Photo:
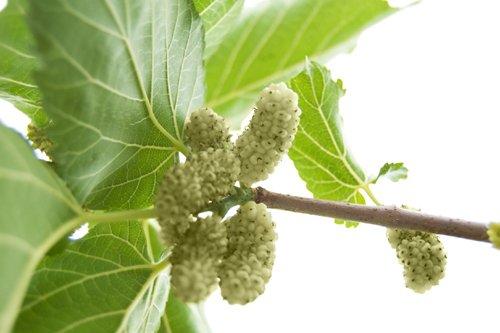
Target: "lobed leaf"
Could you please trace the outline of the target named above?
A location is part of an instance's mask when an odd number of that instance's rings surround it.
[[[330,73],[326,68],[314,62],[307,62],[305,70],[291,80],[291,88],[299,95],[299,106],[302,112],[299,128],[289,154],[301,178],[306,182],[306,186],[315,198],[364,204],[365,200],[360,190],[367,187],[367,177],[361,168],[355,161],[345,142],[342,131],[342,119],[340,115],[338,106],[340,97],[345,93],[341,81],[332,81]]]
[[[32,37],[30,32],[26,23],[26,12],[28,5],[28,0],[9,0],[7,6],[0,13],[0,98],[9,101],[18,109],[30,117],[37,126],[42,127],[46,125],[48,121],[47,117],[42,108],[41,98],[39,90],[32,76],[32,72],[36,67],[37,62],[32,47]]]
[[[190,0],[150,0],[146,1],[116,0],[82,1],[52,0],[43,1],[31,0],[30,24],[44,65],[35,77],[44,97],[44,108],[54,124],[47,133],[54,144],[54,159],[58,173],[63,177],[79,201],[93,209],[119,209],[149,206],[153,200],[156,189],[165,171],[176,159],[176,150],[183,150],[183,125],[187,113],[203,104],[204,88],[204,77],[202,65],[203,33],[200,20]]]
[[[77,202],[65,186],[50,168],[41,161],[37,160],[28,144],[16,132],[0,125],[0,189],[0,262],[2,281],[0,285],[0,332],[10,332],[22,302],[32,274],[38,263],[52,246],[57,243],[59,239],[79,225],[81,212]]]
[[[231,30],[233,25],[237,20],[242,10],[244,1],[242,0],[193,0],[194,3],[197,10],[201,17],[205,31],[205,45],[204,58],[208,59],[211,54],[213,54],[226,34]]]
[[[62,253],[53,257],[46,257],[39,266],[33,277],[16,325],[14,332],[52,333],[57,332],[90,332],[94,333],[125,332],[156,332],[166,304],[169,288],[169,281],[167,271],[157,264],[159,258],[154,256],[149,240],[149,226],[147,222],[124,222],[118,223],[97,225],[81,240],[68,246]]]
[[[306,56],[318,60],[325,60],[341,52],[352,49],[356,38],[363,29],[395,11],[385,0],[321,0],[313,1],[291,0],[264,1],[252,9],[246,10],[236,26],[227,35],[218,49],[206,62],[207,100],[206,104],[224,116],[234,118],[238,125],[240,120],[246,116],[258,92],[271,83],[285,80],[299,72]]]

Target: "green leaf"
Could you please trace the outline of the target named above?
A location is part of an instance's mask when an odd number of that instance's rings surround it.
[[[408,169],[403,165],[405,164],[401,163],[385,163],[381,168],[378,175],[375,179],[369,181],[375,185],[379,178],[383,177],[388,179],[394,182],[401,180],[407,179],[408,175]]]
[[[347,228],[355,228],[359,226],[359,223],[357,222],[352,221],[348,221],[337,219],[334,220],[335,224],[343,225]]]
[[[204,88],[204,77],[202,65],[203,33],[201,22],[190,0],[152,0],[148,1],[116,0],[84,1],[32,0],[30,21],[43,62],[43,68],[37,73],[36,78],[44,97],[44,108],[54,123],[47,132],[54,145],[53,155],[57,170],[81,202],[94,209],[117,209],[145,207],[152,203],[156,189],[165,171],[176,159],[176,150],[183,151],[183,125],[187,113],[203,104]]]
[[[32,273],[46,252],[66,234],[80,224],[80,208],[67,189],[51,169],[35,158],[31,149],[28,145],[17,133],[0,125],[0,262],[2,281],[0,285],[0,332],[10,332],[28,285]]]
[[[206,65],[207,97],[207,104],[219,113],[238,122],[247,114],[259,91],[272,82],[283,81],[296,74],[301,70],[305,57],[320,60],[330,59],[333,55],[352,49],[356,38],[363,29],[395,11],[383,0],[320,0],[314,1],[288,0],[273,0],[259,3],[256,7],[245,12],[242,18],[226,37],[218,49],[208,60]]]
[[[125,332],[156,332],[166,304],[169,286],[168,275],[164,262],[158,264],[148,241],[149,227],[147,222],[125,222],[119,223],[97,225],[81,240],[72,244],[58,256],[47,257],[42,261],[33,277],[15,328],[15,332],[51,333],[56,332],[90,332],[94,333]]]
[[[25,20],[26,18],[27,0],[9,0],[5,9],[0,12],[0,98],[9,101],[18,109],[30,117],[37,126],[42,127],[46,125],[48,120],[42,109],[41,102],[40,93],[36,84],[32,76],[32,72],[36,67],[36,60],[32,50],[32,37]]]
[[[207,59],[214,53],[226,34],[231,30],[233,25],[239,17],[244,1],[242,0],[194,0],[195,6],[202,19],[205,32],[205,47],[204,58]]]
[[[359,190],[368,188],[367,179],[362,169],[355,161],[350,150],[345,143],[342,131],[342,119],[339,113],[338,103],[344,92],[341,81],[332,81],[330,73],[326,68],[314,62],[307,62],[305,70],[291,80],[291,88],[299,95],[299,106],[302,111],[299,128],[289,154],[300,176],[306,183],[307,187],[316,198],[354,203],[359,204],[365,204],[365,199]]]
[[[162,317],[160,329],[158,333],[210,333],[211,331],[207,324],[201,305],[187,305],[176,299],[172,292],[170,293],[167,304],[166,311]]]

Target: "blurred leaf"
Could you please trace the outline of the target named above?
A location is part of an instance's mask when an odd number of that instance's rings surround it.
[[[253,8],[245,10],[242,17],[226,37],[218,49],[208,60],[206,65],[207,97],[207,105],[226,117],[231,117],[239,128],[239,121],[247,115],[259,91],[270,83],[286,80],[300,71],[306,56],[318,60],[326,60],[339,53],[352,50],[359,32],[395,11],[385,0],[320,0],[312,1],[290,0],[263,1]]]
[[[34,275],[15,327],[15,332],[28,332],[32,333],[45,332],[90,332],[94,333],[125,332],[156,332],[166,304],[169,286],[167,270],[155,264],[159,258],[155,258],[148,241],[148,222],[124,222],[118,223],[96,225],[83,239],[72,244],[58,256],[45,258]]]
[[[124,1],[120,0],[86,1],[32,0],[30,21],[43,62],[43,69],[37,73],[36,78],[44,97],[44,108],[55,124],[48,129],[49,138],[55,143],[53,155],[57,170],[81,202],[94,209],[119,209],[149,206],[153,200],[156,189],[165,171],[176,159],[175,151],[183,148],[183,125],[187,113],[203,104],[204,78],[202,63],[202,32],[201,22],[191,1],[181,0]]]
[[[398,182],[396,181],[407,179],[408,175],[408,170],[403,163],[385,163],[381,168],[378,175],[375,179],[369,181],[374,184],[382,177],[391,180],[389,181]]]
[[[28,145],[17,133],[0,125],[0,262],[2,282],[0,286],[0,332],[10,332],[33,272],[45,253],[65,235],[80,224],[80,208],[68,190],[51,169],[35,158],[31,149]]]
[[[211,331],[207,324],[200,305],[192,305],[194,304],[187,305],[176,299],[174,295],[170,293],[167,304],[166,311],[163,316],[160,329],[158,333],[210,333]]]
[[[341,81],[332,81],[330,73],[326,68],[314,62],[307,62],[305,70],[291,80],[291,88],[299,95],[299,106],[302,111],[298,132],[289,153],[301,178],[305,181],[308,189],[316,198],[361,204],[365,204],[365,199],[359,190],[367,188],[367,179],[361,167],[357,164],[345,143],[342,131],[342,119],[339,113],[338,103],[344,92]]]
[[[27,0],[9,0],[7,6],[0,13],[0,98],[10,102],[18,109],[30,117],[37,126],[42,127],[46,125],[48,120],[42,109],[39,90],[32,76],[32,72],[36,67],[37,63],[32,48],[32,37],[27,25],[26,20]]]
[[[347,228],[355,228],[359,226],[359,223],[357,222],[350,221],[346,221],[338,219],[335,219],[334,221],[336,224],[343,225]]]
[[[195,6],[202,19],[205,31],[205,45],[204,58],[208,59],[211,54],[215,51],[224,37],[232,28],[239,16],[244,2],[243,0],[194,0]]]

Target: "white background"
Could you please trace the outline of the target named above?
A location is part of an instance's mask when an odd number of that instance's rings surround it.
[[[365,30],[352,54],[338,57],[330,63],[333,76],[343,79],[347,92],[341,103],[347,141],[358,161],[370,175],[386,162],[404,162],[410,171],[408,180],[397,183],[382,181],[372,189],[383,204],[407,204],[427,212],[486,222],[500,218],[499,195],[496,190],[500,187],[499,125],[500,101],[500,2],[493,0],[429,0],[406,9]],[[361,332],[372,331],[395,332],[480,332],[498,329],[498,302],[500,274],[500,253],[487,244],[442,236],[448,255],[447,275],[437,287],[420,296],[405,288],[400,265],[386,240],[384,228],[365,225],[350,230],[335,224],[330,219],[273,211],[279,236],[275,269],[265,294],[253,303],[243,307],[227,305],[216,292],[206,303],[205,310],[214,333],[279,332]],[[278,192],[310,196],[289,160],[285,160],[270,180],[260,185]],[[6,103],[0,103],[0,118],[23,132],[27,122],[20,116],[12,117],[13,112]]]

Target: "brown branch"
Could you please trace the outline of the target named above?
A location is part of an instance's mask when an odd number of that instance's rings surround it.
[[[255,190],[255,201],[259,203],[263,203],[270,208],[285,210],[295,212],[322,216],[383,226],[390,228],[415,230],[457,237],[479,241],[489,242],[487,232],[488,224],[459,219],[427,214],[421,212],[404,209],[393,206],[369,206],[345,203],[333,201],[306,198],[276,193],[267,190],[258,186]]]

